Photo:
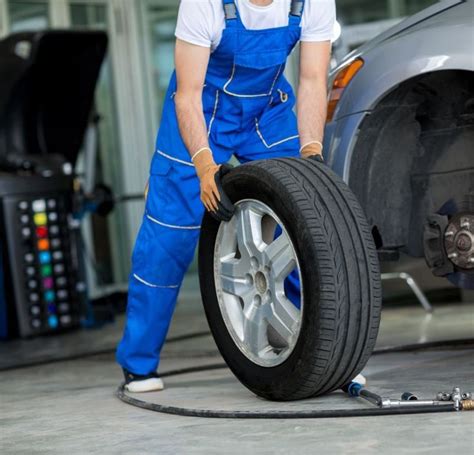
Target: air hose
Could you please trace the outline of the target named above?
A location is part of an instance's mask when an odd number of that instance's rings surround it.
[[[308,419],[346,417],[360,417],[394,415],[452,412],[456,411],[452,403],[447,402],[443,404],[433,405],[422,405],[410,407],[373,408],[351,409],[323,410],[287,411],[278,410],[266,411],[243,411],[221,410],[197,409],[179,407],[148,402],[134,398],[126,394],[123,383],[116,390],[116,396],[125,403],[146,410],[167,414],[190,417],[213,418],[252,419]],[[161,377],[169,377],[182,375],[199,372],[212,371],[227,368],[227,364],[222,363],[204,366],[180,369],[167,372],[161,375]]]
[[[182,416],[212,418],[257,419],[306,419],[346,417],[360,417],[393,415],[453,412],[457,411],[452,402],[444,403],[440,405],[419,405],[413,408],[409,407],[373,408],[325,410],[289,411],[248,411],[214,410],[184,408],[156,403],[151,403],[128,396],[122,383],[117,389],[116,396],[125,403],[143,409],[168,414]],[[375,350],[372,355],[402,352],[409,352],[437,348],[460,348],[474,345],[474,339],[459,339],[453,340],[439,341],[389,347]],[[0,368],[0,372],[39,366],[55,363],[86,358],[93,356],[113,353],[115,349],[104,349],[79,354],[66,356],[48,360],[41,360]],[[169,371],[161,374],[162,378],[227,368],[225,362],[203,366],[185,368]],[[211,335],[209,331],[203,331],[179,336],[170,339],[166,342],[177,342]],[[474,410],[474,400],[464,400],[462,410]],[[353,391],[358,387],[347,388],[348,394],[354,396],[363,396]]]
[[[0,372],[29,368],[57,363],[74,360],[79,360],[96,356],[112,354],[116,351],[115,345],[114,347],[61,356],[54,358],[36,360],[8,365],[0,367]],[[411,352],[426,349],[431,349],[447,347],[452,348],[474,345],[474,339],[456,339],[454,340],[437,341],[394,346],[376,349],[372,354],[373,356],[382,354],[402,352]],[[210,336],[211,331],[202,331],[191,333],[168,338],[166,344],[172,343]],[[215,351],[199,354],[200,357],[209,357],[215,355]]]
[[[115,346],[102,349],[99,349],[56,357],[57,358],[41,359],[8,365],[0,367],[0,372],[4,372],[41,366],[64,362],[66,361],[79,360],[96,356],[113,354],[117,348]],[[166,342],[167,344],[190,340],[196,338],[205,337],[210,335],[210,331],[201,331],[168,338]]]
[[[121,384],[116,391],[116,396],[125,403],[146,410],[173,415],[191,417],[215,418],[250,419],[306,419],[379,416],[455,412],[462,409],[471,411],[474,407],[473,400],[466,400],[464,405],[459,406],[453,401],[422,401],[418,402],[409,400],[404,401],[392,400],[387,400],[369,391],[356,383],[352,383],[345,388],[345,392],[350,396],[363,398],[378,406],[374,408],[323,410],[316,410],[286,411],[282,410],[262,411],[244,411],[200,409],[188,408],[152,403],[129,396],[125,390],[125,384]],[[401,352],[406,352],[437,347],[472,345],[473,340],[453,340],[442,342],[434,342],[394,347],[375,351],[374,354]],[[170,371],[160,374],[162,378],[201,372],[218,370],[227,368],[225,362],[203,366],[184,368]]]

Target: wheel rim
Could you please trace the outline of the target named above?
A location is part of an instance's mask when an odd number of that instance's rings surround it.
[[[288,358],[296,345],[301,328],[304,304],[302,286],[296,303],[287,296],[287,286],[290,275],[297,277],[302,284],[299,264],[294,246],[282,222],[270,207],[257,200],[247,199],[237,203],[235,215],[229,223],[221,223],[217,235],[214,254],[214,275],[219,306],[227,329],[236,345],[247,358],[258,365],[265,367],[273,367],[281,364]]]

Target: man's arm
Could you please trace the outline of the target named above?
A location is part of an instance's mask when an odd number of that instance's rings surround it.
[[[305,157],[322,153],[322,146],[327,110],[327,82],[331,50],[331,44],[328,40],[321,42],[302,42],[300,50],[300,76],[297,100],[298,127],[300,136],[300,143],[302,147],[301,155]]]
[[[209,147],[206,124],[203,112],[202,99],[202,94],[210,53],[210,48],[199,46],[176,39],[175,60],[177,79],[177,90],[175,96],[175,103],[177,116],[181,135],[188,150],[191,156],[200,149],[205,147]]]
[[[175,60],[177,79],[177,90],[175,96],[176,112],[181,136],[194,163],[201,185],[201,198],[207,210],[215,212],[218,208],[217,201],[221,199],[215,182],[214,177],[219,168],[214,161],[208,140],[207,128],[203,111],[202,98],[202,93],[210,55],[210,48],[196,45],[177,39],[175,54]]]

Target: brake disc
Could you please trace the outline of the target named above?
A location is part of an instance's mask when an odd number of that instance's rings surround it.
[[[446,251],[448,257],[457,267],[469,270],[474,269],[474,215],[472,214],[465,213],[456,215],[450,220],[444,235],[444,243]]]
[[[460,201],[453,199],[449,201],[443,206],[439,212],[440,215],[447,216],[449,221],[443,236],[443,244],[447,257],[455,267],[453,272],[448,274],[446,277],[449,281],[460,288],[469,289],[474,289],[474,195],[470,194],[464,196]]]

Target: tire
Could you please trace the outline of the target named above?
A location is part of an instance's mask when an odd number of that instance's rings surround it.
[[[381,307],[381,283],[377,252],[363,212],[354,195],[339,177],[323,164],[301,159],[277,159],[250,163],[235,168],[224,180],[225,191],[238,209],[232,222],[220,224],[208,215],[204,216],[199,249],[199,267],[201,294],[207,318],[215,341],[227,364],[242,384],[259,396],[272,400],[297,400],[328,393],[349,383],[365,366],[374,348],[379,326]],[[254,223],[267,239],[264,243],[253,242],[260,250],[267,251],[268,245],[284,236],[280,243],[288,243],[284,250],[285,263],[295,253],[297,272],[302,282],[301,305],[297,312],[288,305],[290,297],[281,295],[281,274],[275,258],[270,267],[252,263],[244,279],[233,278],[232,289],[242,289],[243,298],[227,292],[229,278],[221,271],[244,269],[239,264],[245,260],[239,242],[230,238],[227,232],[241,232],[247,224],[240,224],[240,217],[249,216],[259,220],[254,211],[271,210],[271,215],[263,214],[260,228]],[[274,335],[277,325],[251,325],[243,315],[249,301],[255,315],[264,304],[272,319],[260,315],[258,324],[267,324],[271,320],[281,321],[280,314],[291,314],[294,332],[282,330],[287,339]],[[270,239],[263,226],[268,216],[283,229],[283,233]],[[240,325],[242,319],[243,333],[251,333],[249,327],[265,327],[254,337],[242,336]],[[272,295],[272,278],[280,287]],[[279,308],[278,319],[267,309]],[[258,279],[258,266],[268,278]],[[246,259],[248,243],[242,242]],[[255,288],[254,300],[247,298]],[[269,342],[268,346],[260,350],[260,345]],[[236,301],[241,305],[241,316]]]

